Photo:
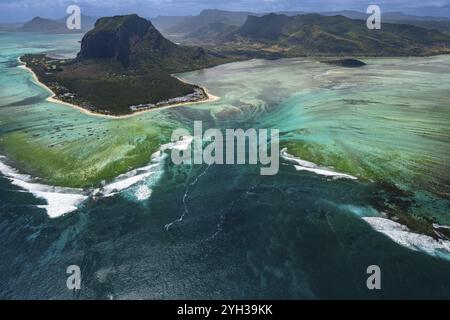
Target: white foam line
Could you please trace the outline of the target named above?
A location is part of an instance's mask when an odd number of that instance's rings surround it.
[[[144,180],[150,176],[154,172],[148,172],[146,173],[137,175],[121,180],[114,182],[103,187],[100,192],[105,197],[109,197],[114,195],[124,190],[129,188],[134,185]]]
[[[316,174],[335,178],[336,179],[341,179],[339,178],[346,179],[357,180],[358,178],[350,175],[333,171],[328,168],[320,166],[314,163],[303,160],[295,157],[287,153],[287,148],[283,148],[280,153],[283,159],[297,163],[297,165],[293,165],[297,171],[306,171],[316,173]]]
[[[441,225],[437,224],[433,224],[433,228],[438,229],[449,229],[450,231],[450,226]]]
[[[77,206],[81,204],[88,197],[83,194],[83,190],[79,189],[56,187],[33,182],[30,176],[21,174],[11,167],[0,161],[0,172],[13,184],[29,192],[38,198],[46,200],[47,205],[41,205],[37,207],[45,208],[50,218],[55,218],[77,210]]]
[[[429,236],[411,232],[407,227],[391,220],[378,217],[363,217],[362,219],[372,226],[373,229],[384,234],[397,243],[403,246],[416,251],[422,251],[434,256],[450,259],[450,241],[442,240],[437,240]]]

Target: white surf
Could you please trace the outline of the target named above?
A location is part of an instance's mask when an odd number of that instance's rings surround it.
[[[347,179],[356,180],[359,178],[343,173],[337,172],[325,167],[322,167],[314,163],[297,158],[287,153],[287,147],[281,150],[280,154],[283,159],[296,163],[294,166],[297,171],[306,171],[314,173],[320,175],[334,178],[335,179]]]

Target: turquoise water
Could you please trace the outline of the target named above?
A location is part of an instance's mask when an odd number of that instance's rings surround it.
[[[251,60],[181,75],[185,80],[205,86],[213,94],[222,97],[218,102],[155,111],[120,120],[90,116],[70,107],[45,101],[49,93],[34,83],[29,72],[18,67],[17,58],[24,53],[46,52],[57,57],[75,56],[81,36],[0,33],[0,147],[4,174],[0,181],[0,249],[5,254],[0,263],[0,298],[288,298],[450,298],[449,243],[425,236],[433,225],[450,225],[449,202],[450,75],[450,57],[391,59],[366,59],[370,66],[359,69],[344,69],[319,63],[311,59],[292,59],[273,61]],[[282,146],[296,158],[282,160],[279,175],[262,178],[256,166],[174,166],[168,158],[150,159],[161,145],[169,142],[172,129],[183,127],[192,130],[193,120],[202,120],[204,128],[279,128]],[[356,176],[357,180],[333,179],[298,169],[296,160],[301,158],[338,172]],[[74,296],[65,287],[65,269],[72,264],[81,265],[83,290]],[[382,291],[369,291],[366,287],[366,268],[374,263],[382,269]],[[385,213],[412,224],[417,230],[406,230],[386,219]]]

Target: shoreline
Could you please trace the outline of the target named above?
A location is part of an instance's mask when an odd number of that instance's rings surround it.
[[[157,111],[182,106],[213,102],[220,100],[220,97],[210,94],[206,88],[202,86],[198,86],[205,92],[208,97],[207,99],[193,102],[185,102],[173,104],[165,106],[152,108],[131,113],[132,114],[120,115],[110,115],[91,111],[74,104],[69,103],[55,98],[56,94],[48,87],[40,81],[36,73],[23,62],[20,57],[17,58],[20,63],[18,67],[26,70],[31,73],[33,79],[35,83],[49,92],[52,95],[48,97],[47,96],[46,101],[54,103],[60,104],[74,108],[83,113],[87,115],[100,117],[110,119],[125,119],[143,114],[149,112]],[[189,84],[189,83],[175,75],[170,75],[173,77],[185,83]]]

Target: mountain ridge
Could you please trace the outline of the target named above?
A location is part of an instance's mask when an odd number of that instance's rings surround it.
[[[240,18],[233,23],[233,25],[242,26],[249,15],[256,16],[262,16],[270,14],[272,12],[258,13],[254,12],[215,10],[219,12],[215,16],[210,14],[210,20],[206,21],[200,17],[205,14],[204,11],[208,12],[214,10],[204,10],[199,15],[181,16],[160,16],[150,19],[163,34],[170,37],[174,34],[182,34],[187,35],[196,31],[202,28],[207,29],[208,24],[213,24],[218,22],[225,17],[228,17],[234,14],[241,14]],[[450,18],[442,17],[424,16],[420,16],[398,12],[383,12],[382,17],[383,22],[391,23],[408,24],[431,29],[435,29],[444,32],[450,33]],[[293,16],[309,14],[318,14],[326,16],[334,16],[341,15],[351,19],[361,20],[365,20],[370,16],[365,12],[350,10],[343,10],[341,11],[312,12],[294,11],[276,11],[275,14],[283,14],[289,16]],[[177,40],[181,39],[178,36]]]
[[[246,54],[256,51],[276,54],[287,57],[315,55],[333,56],[407,56],[414,55],[418,56],[450,53],[450,36],[439,31],[410,25],[400,24],[383,23],[381,30],[368,30],[365,21],[352,19],[342,16],[325,16],[317,14],[307,14],[295,16],[280,15],[272,13],[261,17],[257,16],[249,16],[244,25],[234,32],[223,37],[221,47],[227,52],[237,52],[241,51]]]

